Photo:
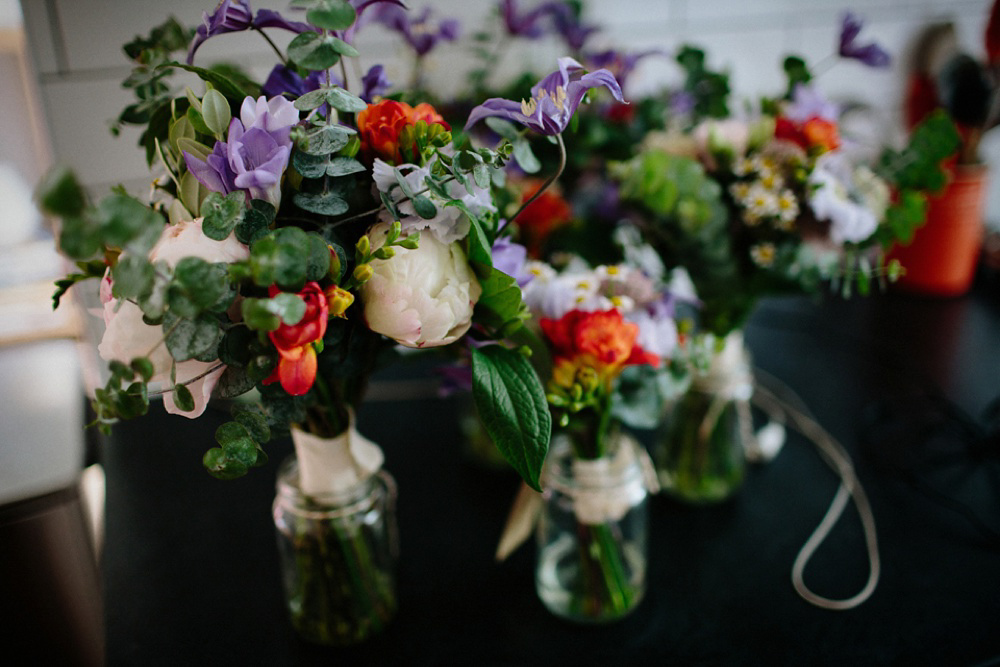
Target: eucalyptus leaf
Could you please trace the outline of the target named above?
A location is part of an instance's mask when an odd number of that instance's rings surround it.
[[[223,336],[223,331],[219,323],[213,316],[203,315],[192,319],[180,317],[168,311],[164,317],[163,328],[165,335],[165,340],[168,350],[175,361],[180,362],[195,358],[217,347]]]
[[[298,193],[294,195],[293,200],[296,206],[310,212],[326,216],[336,216],[345,213],[349,210],[349,206],[348,202],[335,192],[322,192],[320,193]]]
[[[195,402],[190,390],[185,386],[181,384],[175,386],[172,393],[174,402],[177,408],[183,412],[192,412],[195,408]]]
[[[312,25],[326,30],[337,31],[345,30],[353,24],[357,15],[354,7],[344,0],[326,0],[321,7],[309,10],[306,15],[307,21]]]
[[[49,214],[62,217],[75,217],[81,215],[86,204],[86,196],[74,173],[68,167],[58,166],[48,171],[36,191],[35,196],[42,210]]]
[[[328,155],[339,151],[347,145],[355,131],[342,125],[334,124],[328,124],[306,133],[305,144],[301,147],[303,152],[313,155]]]
[[[424,196],[419,195],[412,198],[414,209],[418,216],[424,219],[433,219],[437,214],[437,209],[431,200]]]
[[[301,33],[292,40],[287,51],[289,58],[298,65],[306,69],[316,71],[329,69],[338,63],[341,55],[334,46],[332,36],[325,36],[310,31]]]
[[[254,388],[256,383],[249,375],[245,368],[227,365],[225,369],[219,378],[212,392],[212,397],[223,399],[236,397],[245,394]]]
[[[225,195],[214,191],[206,196],[200,207],[200,211],[203,218],[202,229],[206,237],[216,241],[223,241],[230,235],[236,226],[243,219],[245,208],[245,194],[241,191],[235,191]]]
[[[327,89],[327,100],[329,104],[340,111],[351,113],[355,113],[363,110],[367,108],[367,102],[360,98],[339,87]]]

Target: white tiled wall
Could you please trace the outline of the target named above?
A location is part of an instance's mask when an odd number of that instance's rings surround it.
[[[681,43],[690,42],[706,47],[713,67],[729,69],[734,90],[749,96],[772,92],[784,84],[780,64],[785,53],[796,52],[814,64],[835,51],[841,13],[848,7],[866,18],[863,39],[876,39],[893,53],[905,56],[914,32],[928,20],[950,19],[956,23],[962,46],[976,57],[982,54],[982,37],[991,0],[856,0],[852,5],[839,0],[589,0],[587,17],[606,28],[594,40],[593,46],[614,46],[631,50],[656,47],[672,51]],[[129,70],[120,45],[164,19],[169,12],[186,24],[195,25],[212,0],[21,0],[26,28],[39,79],[56,158],[75,166],[97,195],[119,181],[137,190],[146,182],[143,154],[135,146],[135,132],[114,140],[107,131],[107,123],[131,98],[118,86]],[[840,63],[822,76],[821,85],[830,96],[873,106],[885,136],[898,136],[900,100],[903,88],[904,58],[899,56],[890,70],[870,70],[851,62]],[[252,65],[255,70],[266,71],[272,61],[265,43],[245,34],[221,36],[208,42],[198,56],[202,63],[225,57]],[[375,29],[361,33],[362,68],[383,61],[394,81],[405,81],[410,71],[405,51],[386,34]],[[457,17],[469,33],[485,25],[495,3],[484,0],[409,0],[410,8],[418,10],[429,4],[440,14]],[[468,58],[460,46],[447,46],[433,53],[427,66],[433,84],[445,94],[455,91]],[[501,62],[500,73],[509,73],[532,61],[545,71],[559,54],[557,44],[517,44]],[[647,60],[633,82],[636,92],[679,80],[677,68],[669,59]],[[1000,168],[1000,137],[990,135],[984,147],[984,159]],[[991,220],[1000,218],[1000,179],[996,179],[990,201]],[[251,1],[252,8],[286,9],[286,0]],[[280,31],[270,31],[282,47],[289,37]]]

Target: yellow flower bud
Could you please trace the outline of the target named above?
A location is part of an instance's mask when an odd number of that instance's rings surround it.
[[[367,235],[360,237],[356,245],[356,249],[361,256],[366,257],[370,251],[371,247],[371,242]]]
[[[326,295],[329,311],[329,315],[332,316],[344,318],[346,311],[353,303],[354,299],[354,295],[350,292],[338,286],[334,286],[327,289]]]
[[[374,273],[374,271],[370,264],[364,263],[366,264],[359,264],[355,269],[353,273],[354,278],[359,284],[363,284],[370,280]]]

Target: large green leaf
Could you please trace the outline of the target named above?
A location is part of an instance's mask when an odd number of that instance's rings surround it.
[[[248,96],[256,98],[260,93],[260,87],[248,85],[246,81],[239,82],[219,72],[191,65],[175,62],[160,65],[157,69],[174,67],[197,74],[203,81],[210,83],[229,100],[242,100]]]
[[[517,352],[498,345],[472,350],[473,394],[479,415],[487,431],[500,452],[530,487],[540,491],[540,473],[547,453],[551,430],[551,417],[543,389],[537,375],[526,358]]]

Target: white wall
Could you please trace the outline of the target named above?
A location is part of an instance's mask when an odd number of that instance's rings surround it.
[[[858,0],[850,5],[841,0],[590,0],[586,5],[590,19],[606,27],[593,46],[615,46],[635,50],[654,47],[673,51],[680,43],[691,42],[707,48],[713,68],[729,67],[733,89],[747,95],[775,92],[784,82],[780,64],[785,53],[797,52],[813,64],[835,51],[841,13],[849,7],[866,18],[862,39],[876,39],[894,54],[904,55],[915,31],[928,20],[948,18],[956,22],[962,46],[979,57],[990,0]],[[146,182],[144,156],[135,146],[137,132],[115,139],[107,132],[108,122],[131,98],[118,84],[128,73],[128,65],[120,46],[137,34],[145,34],[171,11],[180,21],[195,26],[214,0],[96,0],[22,0],[23,14],[49,124],[55,158],[75,166],[97,195],[119,181],[138,191]],[[840,63],[821,77],[822,88],[835,99],[859,101],[877,108],[880,129],[887,136],[899,135],[899,111],[903,85],[904,58],[899,57],[891,70],[870,70],[851,62]],[[273,62],[265,44],[249,34],[219,36],[206,44],[198,57],[203,63],[222,56],[248,64],[263,75]],[[362,68],[383,61],[394,80],[404,81],[409,71],[405,50],[378,29],[361,34]],[[408,0],[412,10],[431,4],[439,13],[459,18],[470,33],[485,24],[495,3],[484,0]],[[461,47],[447,46],[433,53],[429,67],[433,84],[446,93],[454,90],[468,57]],[[560,53],[556,44],[546,44],[511,51],[500,70],[508,73],[532,61],[545,71]],[[677,68],[668,60],[647,60],[635,82],[636,90],[678,80]],[[996,131],[984,147],[984,158],[1000,167],[1000,133]],[[995,180],[987,216],[992,220],[1000,219],[1000,179]],[[285,10],[287,1],[251,2],[251,6]],[[288,41],[280,31],[270,31],[282,45]]]

